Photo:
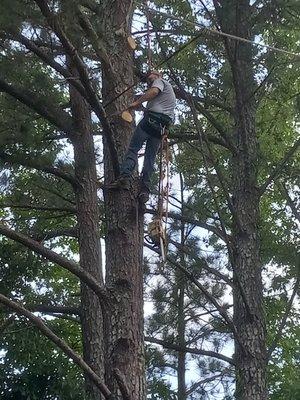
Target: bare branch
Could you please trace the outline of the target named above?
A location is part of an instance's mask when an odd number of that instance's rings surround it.
[[[187,395],[189,395],[191,394],[202,385],[206,383],[212,382],[219,378],[220,378],[224,377],[225,371],[222,372],[222,373],[214,375],[210,377],[208,377],[193,384],[191,386],[186,392]]]
[[[27,309],[32,312],[37,312],[48,313],[53,314],[51,313],[69,314],[80,315],[80,309],[76,307],[69,306],[51,305],[43,304],[39,304],[41,305],[27,305]]]
[[[66,269],[76,276],[83,282],[92,289],[99,298],[100,301],[103,306],[107,305],[107,294],[105,290],[93,276],[83,269],[76,263],[65,258],[53,251],[48,249],[36,241],[31,238],[24,235],[7,227],[0,223],[0,233],[9,238],[21,244],[34,251],[34,252],[59,265]]]
[[[45,232],[35,235],[34,239],[39,242],[41,242],[54,238],[64,236],[78,238],[79,235],[78,230],[76,227],[71,227],[73,228],[69,228],[58,230],[56,230]]]
[[[179,139],[175,142],[177,143],[182,142],[186,142],[190,143],[191,141],[195,141],[199,142],[199,135],[195,132],[183,132],[185,133],[179,132],[174,132],[174,128],[169,134],[168,137],[171,139]],[[215,135],[210,135],[206,134],[208,141],[226,148],[230,151],[228,144],[221,138]],[[169,144],[172,145],[172,143]]]
[[[105,384],[101,380],[97,374],[85,363],[83,359],[60,338],[50,329],[45,325],[41,318],[37,317],[32,313],[17,303],[9,299],[5,295],[0,294],[0,302],[9,308],[15,311],[17,314],[22,315],[29,319],[39,330],[62,350],[64,354],[65,354],[73,360],[75,364],[79,366],[87,375],[91,380],[99,389],[106,399],[112,400],[112,394]]]
[[[235,151],[235,147],[231,137],[226,131],[223,127],[213,115],[199,103],[194,103],[196,108],[201,114],[205,116],[205,117],[210,123],[217,131],[223,139],[232,153],[236,152]],[[191,99],[193,99],[192,97],[191,95]]]
[[[173,350],[186,353],[195,354],[213,357],[227,362],[233,365],[235,365],[233,359],[231,358],[216,352],[187,347],[183,347],[179,345],[167,342],[163,340],[158,339],[146,336],[145,339],[146,342],[158,344],[162,346],[167,349]]]

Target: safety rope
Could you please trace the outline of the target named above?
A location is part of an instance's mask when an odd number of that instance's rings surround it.
[[[159,220],[160,226],[160,240],[161,256],[163,263],[166,261],[167,249],[168,246],[166,233],[168,216],[169,188],[169,174],[170,170],[169,165],[169,152],[168,133],[165,127],[162,127],[161,133],[162,137],[160,153],[159,174],[158,200],[157,207],[157,215]]]
[[[170,170],[169,147],[166,127],[161,127],[161,134],[162,137],[159,155],[159,177],[158,188],[157,207],[154,218],[148,225],[148,234],[145,239],[150,244],[160,246],[160,261],[161,259],[160,267],[163,267],[167,257],[167,251],[168,245],[166,231],[167,230],[168,214],[169,193],[170,185],[169,174]]]
[[[157,204],[157,214],[153,221],[149,225],[154,241],[159,242],[161,253],[162,266],[165,262],[167,253],[167,244],[166,233],[168,213],[169,178],[169,159],[168,152],[169,154],[167,131],[163,125],[161,128],[161,145],[160,149],[159,172],[158,197]],[[153,66],[152,62],[151,39],[150,22],[149,1],[147,0],[143,0],[147,11],[145,12],[147,23],[146,22],[147,30],[147,60],[148,70],[152,70]]]
[[[300,53],[297,53],[263,43],[248,39],[235,35],[224,32],[216,29],[210,28],[206,26],[202,23],[196,21],[192,21],[188,19],[173,15],[173,14],[165,12],[152,8],[147,5],[144,5],[145,10],[148,10],[149,13],[160,15],[173,20],[178,21],[194,26],[199,27],[203,29],[208,33],[225,37],[238,41],[242,41],[243,42],[248,43],[254,46],[264,48],[276,52],[281,53],[298,58],[300,58]]]
[[[300,57],[300,53],[293,52],[280,48],[279,48],[243,38],[235,35],[228,34],[217,29],[213,29],[206,26],[196,21],[192,21],[185,18],[182,18],[169,13],[163,12],[159,10],[152,8],[148,5],[148,1],[143,0],[143,4],[140,6],[145,9],[145,13],[147,20],[147,38],[150,37],[151,41],[150,20],[150,14],[157,14],[173,20],[178,21],[201,28],[200,34],[199,32],[191,39],[187,41],[184,45],[179,47],[176,51],[156,65],[155,65],[153,69],[156,69],[160,67],[187,47],[200,37],[205,32],[222,36],[227,37],[231,39],[245,42],[250,44],[254,46],[261,47],[273,51],[281,53],[298,58]],[[117,99],[136,86],[141,82],[141,79],[137,79],[134,83],[125,88],[122,92],[117,95],[112,99],[102,106],[105,108],[117,100]],[[152,61],[148,51],[148,59]],[[148,48],[149,50],[149,40],[147,39],[148,43]]]

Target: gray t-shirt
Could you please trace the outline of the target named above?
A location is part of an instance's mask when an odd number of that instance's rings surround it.
[[[169,82],[161,78],[156,78],[150,88],[157,88],[161,91],[156,97],[148,102],[146,107],[148,110],[164,114],[168,116],[174,120],[174,112],[176,100],[174,90]]]

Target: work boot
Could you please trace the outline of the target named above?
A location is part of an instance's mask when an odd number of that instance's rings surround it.
[[[115,181],[108,185],[107,186],[108,189],[117,190],[122,190],[120,189],[126,190],[130,190],[130,181],[131,183],[130,177],[129,177],[125,175],[120,175]]]

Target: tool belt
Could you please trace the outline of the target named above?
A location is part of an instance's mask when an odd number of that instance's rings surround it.
[[[153,136],[160,137],[161,137],[163,128],[168,128],[172,123],[172,119],[168,116],[164,114],[156,112],[151,111],[147,111],[141,123],[141,128],[147,133]]]

